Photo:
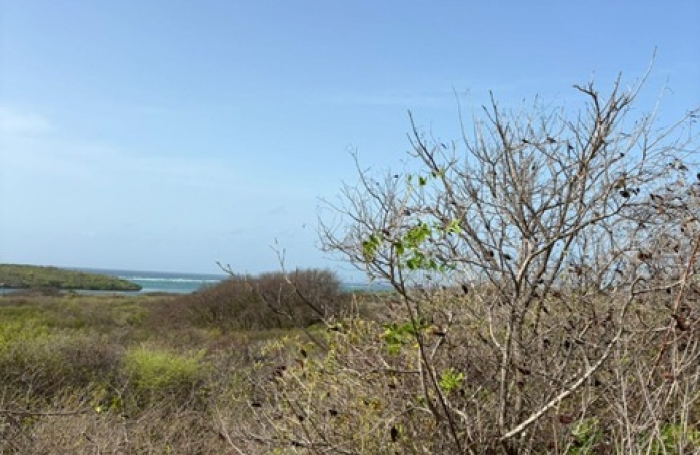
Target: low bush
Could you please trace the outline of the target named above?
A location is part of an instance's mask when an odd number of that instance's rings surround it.
[[[244,275],[234,275],[217,285],[192,294],[183,296],[154,311],[152,317],[159,321],[159,325],[183,325],[192,323],[201,326],[218,327],[224,330],[263,330],[280,328],[303,327],[340,314],[347,309],[350,295],[342,293],[339,281],[334,273],[328,270],[304,269],[287,274],[280,272],[266,273],[258,276]]]
[[[0,383],[4,384],[4,391],[11,396],[23,397],[24,401],[33,405],[49,402],[60,395],[77,391],[81,392],[100,384],[108,384],[113,382],[119,364],[122,348],[110,342],[102,336],[95,334],[84,334],[53,332],[48,332],[42,327],[28,327],[29,331],[22,335],[5,340],[0,347]]]
[[[304,326],[339,315],[345,309],[348,302],[348,296],[343,295],[340,290],[340,283],[335,273],[328,270],[308,269],[302,270],[298,269],[287,275],[281,272],[271,272],[260,275],[256,281],[256,292],[264,303],[276,314],[291,321],[291,325]]]
[[[164,400],[169,401],[177,405],[188,402],[197,395],[197,391],[203,384],[207,371],[207,366],[203,360],[204,350],[179,354],[165,350],[148,348],[141,346],[127,350],[122,359],[122,372],[124,376],[124,382],[128,384],[128,389],[138,406],[144,406]]]

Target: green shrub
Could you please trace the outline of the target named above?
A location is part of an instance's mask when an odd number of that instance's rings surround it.
[[[25,319],[15,319],[17,320],[8,319],[0,322],[0,354],[12,344],[43,337],[47,335],[49,331],[48,327],[38,318],[33,316]]]
[[[207,368],[203,360],[204,354],[203,350],[181,354],[160,350],[151,349],[141,346],[127,350],[122,359],[122,367],[134,393],[139,401],[158,399],[168,396],[175,396],[181,398],[188,398],[202,383],[205,377]]]

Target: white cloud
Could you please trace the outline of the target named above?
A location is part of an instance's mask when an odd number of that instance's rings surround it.
[[[33,136],[42,135],[52,131],[53,127],[49,121],[43,116],[39,114],[31,112],[23,112],[4,106],[0,106],[0,130],[4,135],[21,136]]]

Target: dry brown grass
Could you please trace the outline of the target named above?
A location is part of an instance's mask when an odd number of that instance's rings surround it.
[[[272,342],[264,350],[270,361],[253,369],[247,380],[252,388],[241,420],[240,405],[235,414],[223,412],[222,422],[229,440],[245,453],[268,453],[274,449],[287,453],[456,453],[452,440],[445,437],[448,421],[435,419],[432,407],[439,406],[436,395],[425,390],[426,374],[422,372],[414,339],[408,335],[391,346],[388,324],[362,319],[346,319],[323,335],[327,350],[306,341]],[[686,331],[669,324],[673,320],[659,295],[635,300],[633,316],[626,322],[625,334],[610,358],[580,389],[544,414],[529,429],[517,453],[694,453],[700,450],[700,367],[700,341],[697,323]],[[475,319],[473,300],[444,296],[439,305],[431,309],[433,321],[422,328],[437,376],[460,375],[453,388],[446,381],[441,387],[454,415],[466,451],[477,453],[501,453],[497,421],[498,367],[486,322]],[[614,322],[592,315],[595,302],[566,297],[576,318],[557,308],[554,300],[540,342],[527,347],[527,362],[521,366],[523,381],[516,385],[525,398],[522,418],[538,410],[542,402],[552,397],[553,383],[565,369],[573,379],[609,344]],[[449,322],[444,318],[445,312],[452,313]],[[397,314],[388,321],[396,322],[401,315]],[[694,312],[688,319],[698,320]]]
[[[435,393],[425,394],[425,377],[412,335],[391,336],[406,321],[395,296],[386,295],[374,303],[384,308],[383,315],[371,319],[355,317],[340,319],[312,330],[313,340],[300,331],[208,333],[196,342],[206,349],[200,376],[188,389],[163,389],[147,400],[120,366],[121,353],[131,345],[75,333],[41,344],[39,335],[11,357],[25,362],[13,370],[5,357],[0,405],[0,453],[92,454],[97,453],[248,453],[455,453],[451,441],[445,437],[447,421],[436,420],[430,408],[437,405]],[[609,361],[579,390],[532,425],[525,440],[530,453],[692,453],[700,450],[699,364],[700,348],[696,306],[683,313],[692,325],[683,331],[671,316],[668,306],[673,297],[663,293],[637,298],[626,322],[625,334]],[[498,367],[489,331],[478,296],[443,291],[424,301],[427,319],[421,328],[438,379],[453,373],[460,380],[442,386],[466,449],[476,453],[499,453],[496,404]],[[539,342],[528,346],[522,385],[526,413],[552,394],[552,382],[561,368],[575,374],[597,350],[603,349],[614,324],[595,312],[596,301],[563,296],[570,309],[553,299]],[[177,360],[192,348],[156,335],[140,347],[157,353],[169,348]],[[506,317],[495,306],[491,317]],[[147,317],[132,329],[143,330]],[[20,371],[35,372],[22,378]],[[182,336],[187,328],[176,326]]]

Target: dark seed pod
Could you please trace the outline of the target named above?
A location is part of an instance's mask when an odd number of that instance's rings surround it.
[[[676,327],[681,331],[686,331],[690,329],[690,324],[688,320],[684,317],[679,315],[673,314],[672,316],[676,322]]]
[[[398,429],[394,426],[393,425],[390,431],[390,437],[392,442],[396,442],[398,438],[399,433]]]
[[[563,414],[558,417],[560,423],[567,425],[573,422],[574,421],[574,417],[570,415],[563,415]]]
[[[518,371],[522,374],[526,376],[530,375],[531,373],[531,371],[529,369],[521,367],[517,367]]]

